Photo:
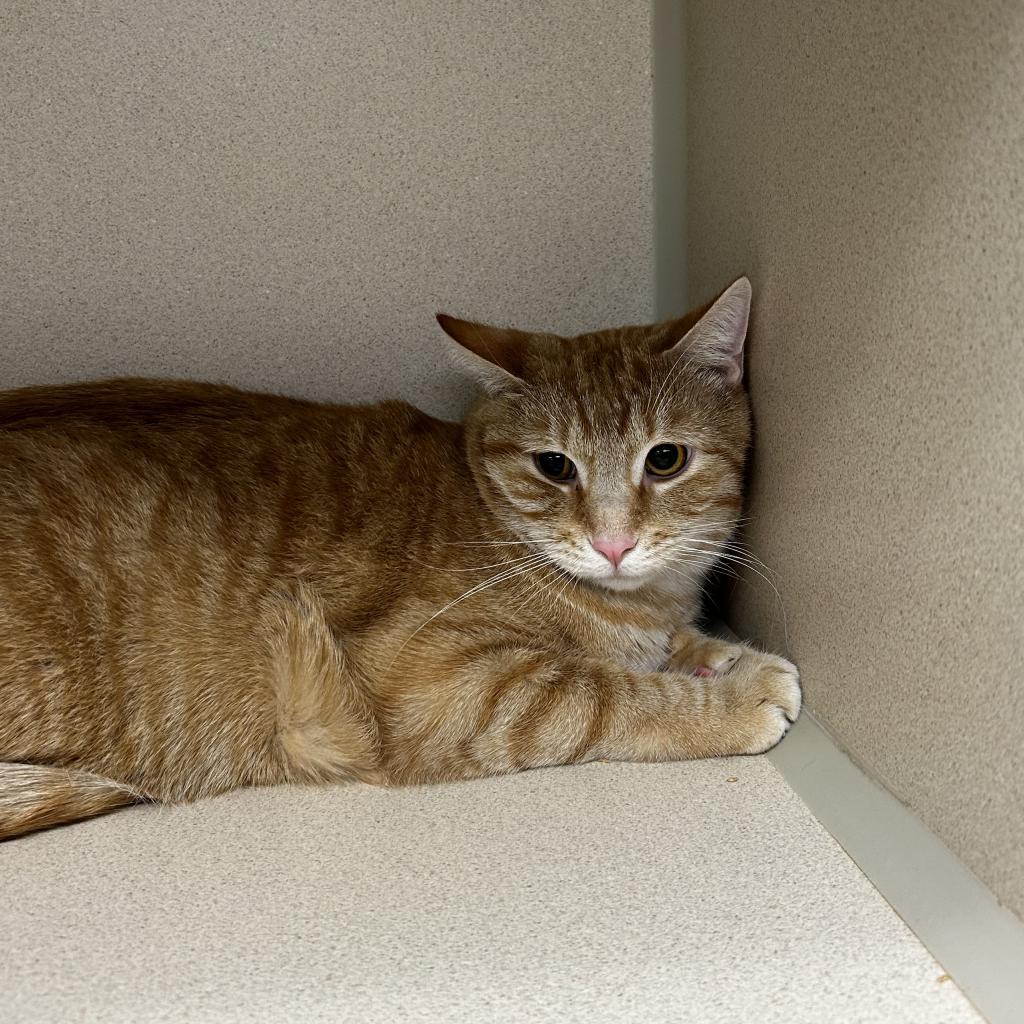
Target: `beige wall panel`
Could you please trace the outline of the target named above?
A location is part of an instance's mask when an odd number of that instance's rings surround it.
[[[752,274],[757,295],[749,360],[758,437],[748,538],[755,552],[778,573],[782,602],[754,576],[738,588],[736,627],[791,651],[803,667],[810,706],[854,755],[914,810],[1018,913],[1024,912],[1024,173],[1024,6],[1017,2],[751,3],[692,0],[688,19],[689,261],[693,300],[711,294],[742,270]]]
[[[455,410],[465,392],[441,362],[434,312],[440,307],[468,315],[572,332],[653,315],[650,10],[647,3],[551,2],[319,2],[100,0],[79,4],[11,0],[0,11],[0,374],[3,386],[129,373],[208,378],[314,396],[365,399],[398,393],[443,413]]]

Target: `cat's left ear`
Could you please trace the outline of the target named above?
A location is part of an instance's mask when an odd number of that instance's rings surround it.
[[[499,394],[521,386],[526,350],[530,337],[529,333],[459,319],[440,313],[436,317],[443,330],[456,344],[453,348],[453,355],[457,364],[468,371],[490,393]]]
[[[691,328],[676,342],[667,349],[666,353],[670,358],[682,356],[690,363],[719,371],[729,385],[738,386],[742,380],[744,363],[744,343],[746,338],[752,295],[751,282],[745,277],[741,277],[726,289]]]

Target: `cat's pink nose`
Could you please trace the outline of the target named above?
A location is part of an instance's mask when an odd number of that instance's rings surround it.
[[[610,561],[614,568],[618,568],[625,554],[636,546],[637,538],[632,536],[624,535],[593,537],[589,540],[592,547]]]

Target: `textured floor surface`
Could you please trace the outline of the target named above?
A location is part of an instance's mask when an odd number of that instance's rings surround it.
[[[244,792],[184,809],[142,808],[0,845],[0,1021],[6,1022],[364,1022],[678,1022],[955,1024],[980,1021],[954,985],[764,759],[746,758],[666,766],[596,764],[464,785],[389,792],[362,787]]]

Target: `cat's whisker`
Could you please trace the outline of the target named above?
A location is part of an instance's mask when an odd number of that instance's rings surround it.
[[[556,542],[543,540],[533,540],[529,541],[508,541],[442,542],[443,546],[465,547],[488,546],[498,547],[515,546],[528,546],[552,550],[556,550],[560,547]]]
[[[717,545],[724,545],[730,542],[731,531],[726,531],[720,528],[715,528],[701,532],[689,530],[679,536],[681,541],[687,541],[711,543]]]
[[[738,552],[727,551],[724,556],[742,562],[752,568],[759,569],[779,583],[783,582],[780,574],[769,566],[756,556],[749,552],[740,551]]]
[[[544,580],[540,582],[531,575],[517,582],[526,583],[529,587],[525,599],[518,604],[513,611],[513,617],[518,614],[527,603],[536,601],[549,589],[553,582],[558,581],[563,570],[552,566]]]
[[[701,564],[705,566],[705,571],[709,572],[715,566],[728,563],[739,564],[748,567],[746,563],[735,557],[728,557],[728,553],[723,551],[717,544],[706,547],[694,547],[684,546],[676,549],[682,554],[669,560],[682,561],[687,564]]]
[[[479,571],[484,569],[495,568],[501,566],[510,566],[527,560],[533,557],[533,555],[524,555],[517,558],[503,560],[498,562],[475,566],[455,568],[436,566],[415,558],[412,556],[407,556],[409,560],[419,565],[435,571],[454,573],[463,573]]]
[[[759,576],[769,587],[775,595],[777,606],[781,612],[783,629],[785,641],[788,647],[790,642],[788,632],[788,620],[785,606],[778,587],[774,581],[754,564],[726,554],[722,557],[723,561],[718,564],[734,562]],[[777,574],[767,566],[761,563],[765,570],[779,578]],[[744,579],[741,575],[737,579]]]
[[[715,525],[728,526],[743,524],[751,521],[751,517],[725,517],[717,519],[700,518],[692,517],[697,521],[696,525],[707,525],[711,526]]]
[[[781,582],[779,574],[746,548],[741,547],[734,542],[725,542],[719,548],[719,557],[741,563],[751,568],[760,569],[777,580]],[[692,538],[692,543],[713,545],[713,542],[701,540],[700,538]]]
[[[726,546],[729,542],[729,535],[717,531],[710,533],[700,534],[689,532],[685,535],[685,541],[693,543],[698,543],[709,544],[717,548]]]
[[[784,636],[789,644],[787,613],[778,586],[761,568],[777,577],[773,570],[758,559],[750,561],[737,554],[725,550],[710,548],[683,548],[684,553],[697,554],[703,557],[716,556],[712,564],[715,570],[722,572],[741,582],[749,582],[748,578],[737,572],[732,566],[737,565],[753,573],[762,579],[772,591],[782,615]],[[693,564],[688,558],[682,560]]]
[[[665,567],[671,571],[686,578],[692,582],[698,582],[701,580],[703,573],[699,571],[695,572],[687,572],[674,565],[666,565]]]
[[[685,538],[686,541],[691,541],[695,543],[712,543],[747,553],[754,557],[753,553],[747,544],[729,537],[718,540],[698,531],[687,531]]]
[[[528,546],[539,549],[549,557],[558,554],[560,550],[560,545],[553,541],[537,540],[535,541],[487,541],[443,542],[445,546],[472,547],[480,546],[493,547],[518,546]],[[433,570],[452,573],[462,573],[473,572],[526,561],[535,556],[536,552],[531,552],[514,558],[503,557],[502,561],[481,565],[466,567],[445,567],[435,566],[409,556],[410,560]]]
[[[439,542],[444,546],[496,546],[529,545],[537,542],[532,541],[500,541],[492,540],[490,541],[451,541]]]
[[[666,565],[665,568],[684,579],[690,584],[696,586],[700,586],[703,580],[703,574],[699,574],[695,575],[691,573],[685,572],[677,567],[670,565]]]
[[[549,587],[552,583],[563,577],[570,581],[575,578],[573,574],[559,565],[551,564],[546,567],[548,575],[543,586],[532,574],[516,581],[517,584],[526,583],[529,589],[526,598],[517,605],[510,617],[514,618],[525,605],[532,600],[536,601]],[[561,592],[557,592],[555,596],[559,596]]]
[[[393,666],[399,655],[418,633],[433,621],[465,600],[491,587],[525,573],[547,561],[547,556],[543,554],[537,554],[524,564],[516,565],[496,574],[471,588],[433,614],[416,628],[399,647],[388,667]]]
[[[731,534],[743,524],[745,520],[737,520],[730,519],[714,521],[703,520],[693,525],[687,527],[687,534],[701,535],[716,530],[724,530]]]
[[[708,558],[710,564],[719,567],[729,564],[736,565],[749,570],[762,578],[778,593],[776,582],[755,563],[723,551],[716,551],[712,549],[697,549],[690,553],[699,554]]]

